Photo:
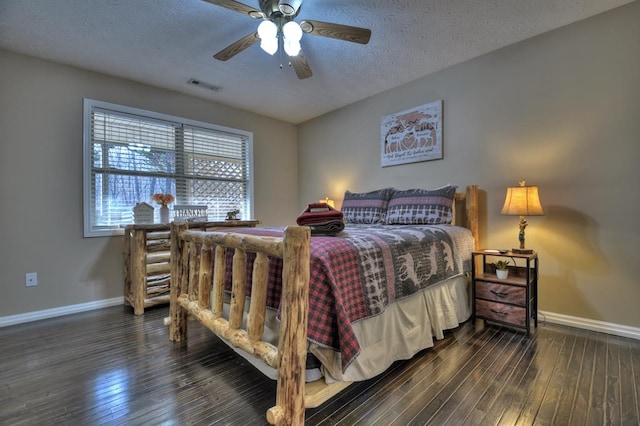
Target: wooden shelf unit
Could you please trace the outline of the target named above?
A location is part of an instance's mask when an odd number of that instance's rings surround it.
[[[527,254],[522,254],[510,252],[502,253],[488,253],[483,250],[473,252],[472,272],[473,304],[473,319],[484,319],[484,320],[523,329],[530,335],[532,318],[537,328],[538,308],[538,287],[539,261],[537,253]],[[495,272],[495,266],[491,263],[498,258],[511,260],[512,264],[508,267],[509,275],[506,279],[498,279]],[[517,266],[517,260],[522,260],[523,265]]]
[[[170,283],[171,279],[170,250],[170,224],[132,224],[125,227],[123,252],[124,260],[124,296],[125,304],[132,306],[135,315],[143,314],[145,308],[169,303]],[[202,230],[213,230],[217,228],[254,227],[261,222],[254,220],[230,220],[226,221],[188,222],[188,228],[198,228]]]

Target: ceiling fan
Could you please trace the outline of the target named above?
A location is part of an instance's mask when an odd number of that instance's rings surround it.
[[[304,33],[363,44],[367,44],[371,36],[371,31],[364,28],[312,20],[303,20],[298,23],[294,20],[299,14],[302,0],[259,0],[259,10],[234,0],[203,0],[212,4],[232,10],[262,21],[256,30],[215,54],[214,58],[222,61],[226,61],[259,41],[261,48],[271,55],[275,54],[281,44],[289,58],[290,64],[294,69],[299,79],[304,79],[312,76],[312,72],[305,57],[300,48],[300,39]]]

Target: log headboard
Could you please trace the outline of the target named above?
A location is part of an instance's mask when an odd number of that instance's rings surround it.
[[[478,250],[479,244],[478,217],[479,213],[478,200],[478,185],[468,185],[466,189],[465,193],[456,193],[455,200],[453,207],[453,224],[467,228],[470,230],[474,239],[474,249]]]

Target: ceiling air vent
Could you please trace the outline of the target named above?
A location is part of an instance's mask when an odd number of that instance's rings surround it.
[[[208,83],[202,81],[194,78],[191,78],[187,83],[192,85],[201,87],[217,92],[223,89],[221,88],[223,87],[218,86]]]

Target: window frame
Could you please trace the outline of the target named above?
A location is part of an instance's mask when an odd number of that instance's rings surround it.
[[[170,115],[152,111],[86,98],[83,98],[83,225],[85,238],[95,237],[116,236],[124,234],[124,227],[115,225],[112,227],[97,229],[91,221],[92,215],[92,184],[91,180],[92,170],[92,155],[91,124],[93,108],[98,108],[129,115],[135,115],[152,120],[159,120],[163,122],[169,122],[187,126],[196,127],[217,132],[228,133],[246,138],[246,150],[248,166],[247,200],[249,219],[254,218],[254,174],[253,151],[253,133],[251,132]]]

